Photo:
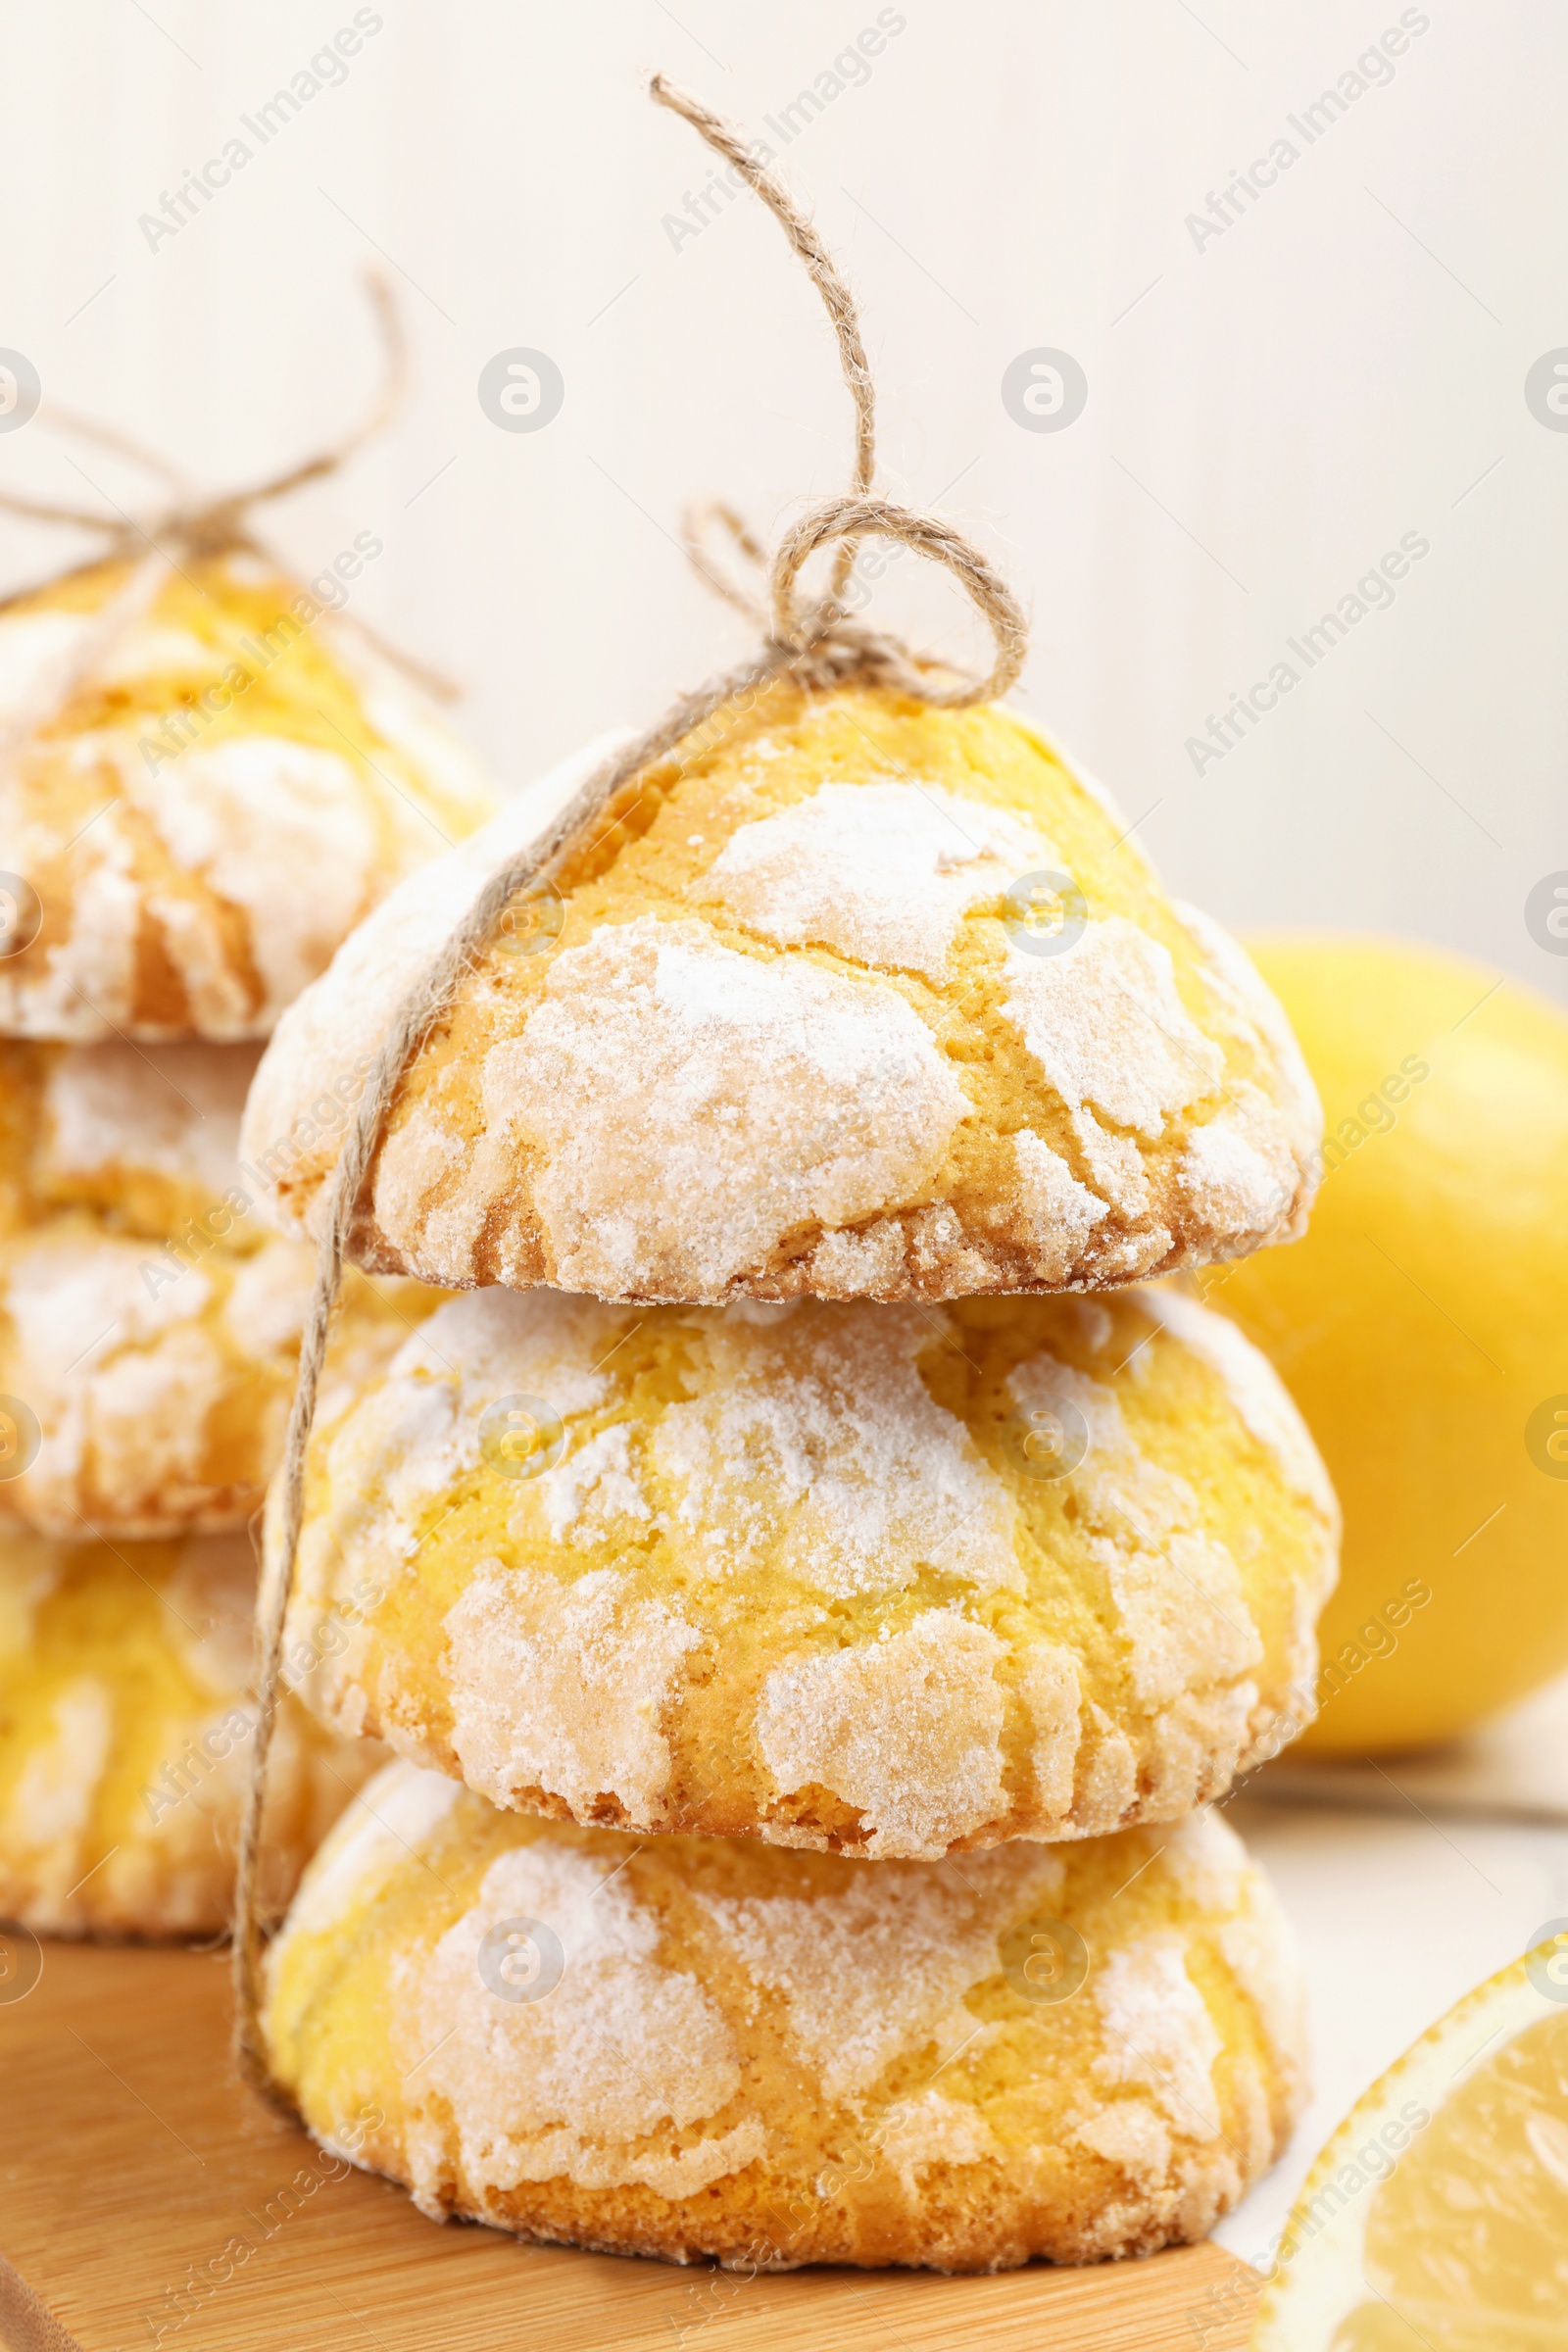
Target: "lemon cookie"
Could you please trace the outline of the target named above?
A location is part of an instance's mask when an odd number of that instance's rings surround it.
[[[1105,1298],[960,1301],[943,1310],[868,1303],[632,1310],[560,1294],[490,1289],[445,1303],[354,1399],[323,1405],[313,1440],[290,1629],[301,1642],[368,1577],[386,1592],[304,1689],[325,1718],[463,1779],[497,1804],[647,1831],[742,1835],[878,1857],[1092,1835],[1187,1812],[1294,1733],[1311,1712],[1315,1619],[1334,1578],[1337,1510],[1312,1444],[1275,1374],[1234,1328],[1186,1298],[1142,1289]]]
[[[1265,1880],[1212,1817],[1058,1849],[1021,1843],[963,1862],[868,1864],[729,1840],[631,1838],[504,1815],[438,1777],[399,1764],[377,1779],[322,1847],[270,1954],[267,2031],[274,2073],[319,2140],[405,2183],[430,2215],[465,2214],[537,2239],[771,2270],[821,2262],[989,2271],[1042,2257],[1077,2263],[1200,2237],[1280,2151],[1302,2099],[1300,1992],[1290,1941]]]
[[[127,576],[122,563],[94,564],[11,603],[0,615],[0,725],[23,732],[1,774],[0,1031],[42,1039],[242,1039],[266,1036],[283,1006],[323,968],[340,941],[393,884],[487,819],[496,800],[475,762],[407,680],[315,596],[248,554],[193,562],[168,578],[147,614],[126,628],[61,707],[49,693]]]
[[[114,1547],[96,1544],[64,1545],[9,1534],[0,1537],[0,1915],[46,1934],[173,1935],[218,1933],[226,1924],[232,1891],[233,1858],[255,1717],[249,1694],[255,1569],[248,1540],[232,1537]],[[292,1697],[284,1697],[270,1766],[265,1907],[281,1910],[303,1863],[373,1762],[377,1751],[348,1747],[328,1736]]]
[[[361,1207],[360,1262],[454,1286],[545,1284],[612,1298],[880,1298],[1104,1287],[1289,1239],[1301,1226],[1322,1119],[1285,1019],[1242,952],[1218,927],[1165,898],[1121,819],[1088,779],[1006,710],[935,710],[869,687],[807,698],[788,680],[722,711],[675,757],[636,776],[569,850],[555,885],[516,905],[402,1079]],[[387,1011],[495,867],[569,798],[597,761],[573,761],[370,919],[284,1021],[261,1067],[246,1126],[253,1157],[290,1138],[275,1200],[286,1224],[306,1223],[337,1150],[338,1128],[312,1131],[343,1064],[379,1044]]]
[[[242,1526],[258,1505],[280,1449],[314,1269],[312,1251],[269,1235],[247,1255],[220,1247],[185,1251],[115,1230],[85,1210],[62,1211],[0,1242],[0,1528],[22,1526],[68,1541],[98,1533],[141,1538]],[[435,1296],[420,1286],[353,1276],[336,1325],[327,1380],[362,1380],[388,1359]]]
[[[238,1175],[240,1118],[260,1049],[193,1044],[141,1047],[119,1041],[88,1047],[29,1044],[0,1039],[0,1229],[33,1221],[65,1206],[90,1206],[120,1230],[163,1240],[201,1234],[238,1250],[258,1245],[267,1233]]]

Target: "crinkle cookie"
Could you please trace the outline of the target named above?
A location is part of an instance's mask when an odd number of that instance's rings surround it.
[[[68,1210],[15,1233],[0,1245],[0,1530],[20,1526],[70,1542],[95,1535],[141,1538],[241,1527],[257,1508],[281,1448],[314,1267],[313,1251],[269,1235],[247,1255],[220,1246],[177,1249],[115,1230],[85,1210]],[[419,1286],[354,1275],[345,1288],[328,1363],[327,1384],[363,1381],[385,1363],[437,1296]]]
[[[0,1040],[0,1232],[70,1206],[89,1206],[116,1229],[156,1239],[187,1240],[187,1227],[236,1250],[257,1247],[267,1232],[248,1198],[240,1208],[239,1122],[260,1049],[197,1044],[139,1047],[119,1041],[93,1046],[41,1045]]]
[[[92,564],[0,611],[0,732],[38,709],[47,712],[0,773],[0,1033],[74,1041],[262,1038],[358,922],[394,884],[490,817],[496,799],[476,763],[408,680],[327,607],[347,601],[341,582],[308,591],[241,554],[187,564],[63,705],[51,708],[47,692],[128,574],[122,563]],[[374,548],[345,555],[359,571]]]
[[[808,699],[785,681],[719,713],[673,758],[637,776],[565,857],[558,887],[516,905],[403,1078],[361,1209],[359,1262],[455,1287],[544,1284],[613,1299],[881,1298],[1109,1287],[1294,1237],[1303,1222],[1322,1125],[1316,1096],[1279,1007],[1229,935],[1164,897],[1124,822],[1088,779],[1007,710],[933,710],[866,687]],[[277,1207],[288,1230],[307,1223],[339,1146],[332,1092],[490,872],[587,778],[603,746],[538,784],[456,856],[393,896],[285,1018],[260,1071],[247,1121],[248,1154],[276,1153]]]
[[[734,1840],[632,1838],[502,1814],[439,1777],[401,1763],[377,1779],[321,1848],[270,1953],[267,2028],[274,2072],[322,2144],[407,2184],[427,2214],[471,2216],[531,2238],[768,2270],[824,2262],[974,2271],[1133,2254],[1200,2237],[1280,2152],[1303,2099],[1301,1994],[1293,1947],[1265,1879],[1212,1816],[1057,1849],[1020,1842],[956,1864],[858,1862]]]
[[[290,1632],[302,1643],[368,1580],[386,1591],[302,1688],[327,1720],[462,1779],[497,1805],[646,1831],[738,1835],[880,1858],[1093,1835],[1186,1813],[1293,1736],[1311,1714],[1315,1620],[1335,1578],[1338,1515],[1318,1455],[1276,1375],[1234,1326],[1183,1296],[1146,1290],[1093,1298],[960,1301],[943,1310],[868,1303],[632,1310],[560,1294],[490,1289],[446,1303],[353,1400],[323,1407],[313,1440]]]
[[[244,1537],[186,1539],[185,1543],[66,1545],[9,1533],[0,1537],[0,1915],[49,1935],[209,1935],[222,1930],[230,1912],[234,1852],[255,1714],[249,1694],[255,1565]],[[283,1699],[270,1764],[264,1908],[281,1911],[307,1857],[379,1756],[335,1740],[290,1695]]]

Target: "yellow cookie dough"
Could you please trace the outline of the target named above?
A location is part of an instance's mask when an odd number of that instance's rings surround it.
[[[215,1935],[227,1924],[240,1807],[255,1717],[249,1695],[255,1564],[245,1537],[126,1545],[57,1544],[0,1535],[0,1916],[48,1935]],[[287,1901],[303,1862],[376,1760],[376,1751],[332,1740],[290,1695],[283,1700],[270,1769],[263,1907],[276,1913]]]
[[[1117,811],[1039,733],[1004,708],[944,712],[863,686],[808,697],[788,680],[721,711],[672,758],[636,777],[576,840],[553,887],[514,906],[406,1073],[383,1135],[355,1248],[362,1263],[452,1286],[545,1284],[613,1299],[883,1298],[1103,1287],[1254,1250],[1301,1229],[1322,1115],[1285,1020],[1241,949],[1207,918],[1165,898]],[[599,747],[519,798],[485,833],[392,897],[284,1019],[260,1070],[247,1120],[247,1154],[270,1161],[286,1229],[307,1222],[341,1140],[333,1093],[490,871],[564,805],[601,759]]]
[[[722,1839],[634,1838],[502,1814],[441,1778],[401,1763],[378,1778],[316,1858],[269,1960],[267,2030],[273,2070],[319,2141],[406,2183],[429,2215],[467,2214],[531,2238],[770,2270],[819,2262],[968,2271],[1138,2253],[1201,2236],[1279,2153],[1303,2097],[1299,1985],[1289,1938],[1265,1880],[1213,1817],[1056,1849],[1022,1842],[956,1864],[857,1862]]]
[[[414,688],[346,618],[250,554],[192,561],[167,578],[147,614],[124,630],[62,706],[50,691],[128,576],[123,563],[96,564],[13,602],[0,614],[0,672],[7,724],[37,708],[44,717],[0,771],[0,1033],[57,1040],[262,1038],[358,922],[395,883],[491,816],[496,799],[476,763]]]
[[[1311,1712],[1315,1621],[1336,1571],[1337,1507],[1305,1427],[1262,1356],[1226,1321],[1173,1291],[896,1306],[869,1303],[631,1309],[570,1296],[491,1288],[445,1303],[353,1399],[324,1404],[313,1438],[290,1634],[301,1642],[368,1582],[385,1592],[304,1686],[326,1719],[454,1775],[499,1805],[648,1831],[740,1835],[870,1856],[934,1856],[1011,1838],[1073,1838],[1184,1814],[1291,1737]]]

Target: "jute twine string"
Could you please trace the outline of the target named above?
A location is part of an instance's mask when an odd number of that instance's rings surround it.
[[[684,118],[715,151],[727,159],[775,216],[821,297],[837,339],[842,369],[855,409],[856,430],[853,489],[861,495],[870,491],[875,469],[874,385],[860,333],[854,298],[809,220],[798,209],[781,182],[757,158],[743,134],[692,95],[658,73],[649,81],[653,100]],[[845,538],[838,548],[830,580],[830,594],[836,598],[848,583],[857,553],[853,541]],[[726,509],[725,514],[733,531],[745,528]]]
[[[407,342],[400,314],[386,278],[371,270],[364,280],[383,349],[382,382],[366,416],[339,441],[247,487],[198,498],[185,494],[144,522],[126,514],[35,500],[9,490],[0,490],[0,507],[31,519],[70,524],[104,535],[110,555],[132,555],[148,543],[166,539],[176,551],[197,557],[256,544],[249,531],[250,511],[335,472],[390,425],[407,396],[409,377]],[[170,485],[182,488],[182,477],[166,460],[121,430],[47,402],[39,410],[42,420],[60,430],[89,439],[160,475]]]
[[[812,688],[857,677],[887,680],[924,703],[953,709],[1001,697],[1018,676],[1028,644],[1026,620],[1013,595],[980,551],[941,518],[913,512],[873,491],[874,391],[851,293],[819,239],[779,179],[756,159],[740,131],[661,75],[649,83],[653,100],[684,118],[714,150],[732,162],[780,223],[823,299],[857,415],[853,487],[806,514],[785,536],[771,562],[766,606],[753,599],[708,552],[708,535],[716,523],[748,561],[762,565],[763,550],[733,510],[715,503],[687,516],[687,548],[706,580],[763,629],[763,645],[751,659],[683,696],[636,742],[605,762],[548,826],[488,878],[448,939],[400,1003],[358,1103],[320,1207],[316,1278],[303,1332],[295,1396],[274,1491],[275,1526],[258,1609],[258,1714],[238,1850],[233,1938],[236,2062],[247,2082],[277,2105],[287,2106],[271,2080],[262,2031],[264,1940],[258,1894],[267,1767],[279,1699],[283,1639],[303,1522],[307,1451],[335,1303],[362,1195],[383,1125],[403,1073],[514,897],[550,878],[570,847],[635,776],[678,746],[727,703],[788,673]],[[947,684],[895,641],[849,620],[840,604],[858,537],[892,537],[949,567],[985,616],[997,642],[990,675]],[[827,595],[803,607],[796,596],[800,570],[813,552],[837,547]]]
[[[243,550],[277,564],[250,526],[253,510],[335,473],[388,427],[408,397],[408,349],[399,311],[384,277],[369,271],[365,281],[382,348],[381,383],[364,418],[337,442],[246,488],[198,496],[170,462],[122,430],[52,403],[41,404],[39,419],[57,430],[93,443],[144,468],[177,495],[141,520],[126,514],[42,501],[0,487],[0,509],[31,520],[94,531],[106,543],[94,561],[129,560],[132,569],[74,643],[56,662],[43,666],[33,689],[0,734],[0,774],[97,670],[155,601],[168,578],[190,562]],[[442,699],[452,699],[452,685],[378,636],[356,617],[353,623],[377,650]],[[0,601],[0,610],[36,591],[37,583]]]

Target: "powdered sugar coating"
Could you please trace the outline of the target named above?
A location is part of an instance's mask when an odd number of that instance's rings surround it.
[[[1013,1156],[1023,1222],[1044,1272],[1064,1284],[1077,1265],[1091,1233],[1110,1212],[1110,1202],[1074,1178],[1064,1157],[1026,1128],[1012,1138]]]
[[[308,595],[242,559],[203,559],[167,578],[149,611],[121,633],[93,672],[61,700],[69,660],[126,574],[118,563],[66,578],[0,615],[0,707],[36,721],[0,780],[0,827],[10,867],[29,879],[47,913],[37,941],[0,964],[0,1034],[77,1041],[261,1037],[391,883],[483,820],[494,802],[480,771],[409,684],[368,654]],[[445,754],[428,767],[420,757],[440,735]]]
[[[1002,1736],[1005,1705],[994,1670],[1004,1655],[1004,1645],[987,1628],[946,1611],[932,1610],[879,1642],[776,1670],[765,1685],[757,1724],[758,1744],[770,1772],[786,1796],[806,1784],[824,1785],[861,1817],[855,1848],[874,1858],[938,1854],[981,1830],[1003,1807]]]
[[[1205,2142],[1218,2136],[1222,2125],[1212,2070],[1223,2044],[1200,1990],[1187,1970],[1182,1938],[1167,1931],[1108,1954],[1096,1978],[1095,1994],[1109,2045],[1095,2062],[1096,2078],[1105,2083],[1134,2082],[1163,2112],[1166,2124]]]
[[[565,1591],[485,1565],[444,1620],[450,1654],[454,1752],[468,1785],[504,1805],[533,1787],[564,1801],[575,1817],[594,1818],[604,1797],[633,1826],[652,1828],[668,1780],[670,1755],[660,1726],[681,1657],[701,1641],[696,1629],[658,1601],[625,1597],[614,1570],[594,1570]]]
[[[23,606],[0,616],[0,723],[10,727],[32,707],[42,681],[61,673],[91,625],[88,615],[44,608]]]
[[[637,919],[556,956],[543,998],[517,1039],[492,1048],[482,1076],[487,1137],[538,1155],[534,1194],[555,1279],[608,1297],[715,1298],[761,1263],[797,1226],[848,1224],[887,1203],[913,1200],[936,1171],[969,1103],[916,1015],[893,990],[782,959],[761,964],[712,941],[701,924]]]
[[[440,1307],[408,1337],[353,1423],[332,1439],[332,1474],[346,1491],[378,1494],[384,1500],[371,1540],[404,1556],[413,1549],[415,1526],[424,1505],[476,1468],[481,1459],[483,1417],[490,1407],[511,1396],[528,1396],[565,1416],[590,1410],[608,1396],[611,1384],[596,1367],[599,1356],[613,1344],[623,1321],[592,1299],[546,1294],[524,1298],[499,1290],[475,1292]]]
[[[1033,1784],[1034,1801],[1040,1817],[1058,1821],[1071,1818],[1084,1713],[1083,1677],[1077,1657],[1064,1643],[1047,1641],[1028,1643],[1018,1652],[1016,1691],[1027,1725],[1026,1771]],[[1108,1814],[1117,1822],[1126,1816],[1126,1803],[1118,1803]]]
[[[1204,911],[1188,902],[1172,902],[1176,915],[1200,946],[1206,958],[1206,977],[1230,1032],[1248,1042],[1261,1040],[1278,1075],[1270,1100],[1284,1125],[1293,1151],[1315,1166],[1322,1141],[1323,1111],[1315,1084],[1282,1005],[1238,939]]]
[[[1243,1903],[1247,1867],[1246,1850],[1214,1810],[1207,1807],[1193,1810],[1161,1832],[1161,1853],[1187,1900],[1202,1907],[1229,1913]]]
[[[1001,2160],[1003,2146],[974,2107],[933,2088],[896,2103],[888,2112],[879,2134],[879,2150],[911,2203],[917,2198],[925,2180],[940,2168],[942,2172]]]
[[[1011,1506],[958,1420],[932,1400],[914,1361],[932,1340],[932,1322],[914,1309],[888,1308],[874,1316],[840,1311],[794,1317],[783,1330],[760,1330],[712,1309],[702,1320],[712,1375],[703,1396],[672,1405],[660,1423],[653,1460],[676,1485],[675,1521],[692,1535],[702,1566],[712,1575],[781,1552],[810,1562],[810,1582],[824,1595],[895,1592],[911,1582],[921,1564],[935,1560],[981,1592],[1020,1588]]]
[[[940,981],[950,975],[954,936],[968,908],[1001,899],[1026,872],[1060,865],[1060,856],[1039,833],[1005,811],[955,796],[932,784],[889,780],[851,785],[829,783],[777,814],[738,828],[703,878],[702,897],[718,899],[763,936],[782,943],[822,943],[860,964],[905,967]]]
[[[1076,1416],[1088,1435],[1088,1449],[1073,1478],[1087,1518],[1089,1555],[1104,1582],[1134,1690],[1160,1716],[1165,1768],[1187,1784],[1188,1801],[1198,1801],[1212,1758],[1223,1757],[1225,1773],[1236,1768],[1259,1695],[1253,1676],[1266,1654],[1234,1556],[1203,1528],[1199,1495],[1186,1480],[1149,1459],[1134,1443],[1113,1390],[1050,1356],[1037,1355],[1015,1369],[1007,1384],[1021,1410],[1034,1425],[1056,1428]]]
[[[1297,1168],[1279,1120],[1254,1089],[1252,1102],[1239,1101],[1194,1131],[1179,1164],[1179,1181],[1190,1211],[1203,1219],[1217,1235],[1243,1238],[1273,1229],[1288,1216],[1296,1190]]]
[[[161,774],[155,787],[127,770],[123,789],[159,835],[176,867],[203,880],[217,897],[245,910],[266,1002],[280,1008],[316,977],[364,909],[379,846],[379,829],[354,765],[339,754],[267,735],[247,735],[207,747],[194,745]]]
[[[113,1738],[113,1708],[110,1690],[98,1677],[83,1674],[66,1685],[52,1700],[45,1739],[26,1755],[13,1785],[5,1819],[0,1822],[0,1840],[43,1848],[64,1846],[74,1855],[90,1818],[95,1790],[109,1761]],[[66,1894],[63,1886],[56,1890],[58,1899]]]
[[[1153,2106],[1144,2099],[1123,2098],[1100,2108],[1074,2125],[1074,2141],[1093,2150],[1140,2188],[1152,2188],[1168,2176],[1171,2168],[1172,2146],[1170,2129]]]
[[[1081,939],[1055,956],[1014,955],[1004,1006],[1058,1095],[1075,1111],[1086,1102],[1117,1124],[1156,1140],[1163,1132],[1167,1118],[1214,1091],[1223,1073],[1223,1056],[1190,1017],[1177,994],[1169,951],[1121,915],[1086,922]]]
[[[1168,1702],[1206,1683],[1232,1684],[1264,1656],[1261,1640],[1248,1611],[1239,1573],[1229,1551],[1200,1535],[1171,1529],[1159,1550],[1117,1551],[1105,1560],[1106,1575],[1130,1647],[1133,1683],[1141,1697],[1153,1703]],[[1255,1687],[1244,1687],[1244,1697],[1255,1696]]]
[[[539,1844],[501,1855],[485,1875],[477,1900],[408,1976],[406,2045],[409,2062],[427,2072],[429,2093],[447,2099],[459,2120],[464,2170],[503,2187],[561,2176],[597,2188],[640,2180],[667,2194],[690,2193],[760,2153],[762,2134],[755,2119],[720,2143],[718,2162],[616,2157],[605,2144],[641,2140],[664,2125],[681,2130],[729,2105],[742,2082],[732,2035],[719,2010],[694,1976],[660,1965],[658,1916],[585,1855]],[[553,1936],[564,1961],[560,1984],[545,1999],[498,2001],[477,1965],[485,1934],[511,1919],[524,1919]],[[412,2182],[416,2196],[435,2204],[438,2176]]]
[[[100,1179],[133,1177],[145,1171],[216,1201],[237,1182],[239,1124],[257,1055],[250,1050],[200,1045],[140,1049],[119,1040],[100,1046],[63,1049],[49,1057],[42,1085],[42,1121],[31,1176],[41,1193],[55,1198]]]
[[[1288,2023],[1291,1956],[1269,1939],[1267,1894],[1217,1824],[1208,1840],[1237,1854],[1232,1900],[1205,1904],[1142,1833],[1062,1851],[1027,1844],[951,1864],[843,1862],[725,1839],[642,1840],[506,1816],[466,1795],[323,1929],[307,1888],[269,1955],[268,2035],[278,2076],[328,2145],[344,2113],[373,2111],[356,2160],[407,2182],[426,2212],[469,2214],[528,2235],[779,2270],[814,2260],[994,2270],[1037,2257],[1080,2261],[1200,2235],[1277,2151],[1300,2099],[1299,2020]],[[1060,2002],[1034,1999],[1020,1957],[1067,1924],[1091,1954],[1087,1984]],[[1233,1928],[1254,1940],[1245,1984],[1224,1956]],[[1272,1974],[1287,1997],[1277,2012],[1254,2007],[1250,1983]],[[346,1826],[327,1843],[314,1875],[340,1878],[333,1848],[358,1841]],[[413,1773],[406,1765],[366,1792],[376,1812]],[[510,1936],[517,1973],[496,1974]]]
[[[210,1935],[225,1928],[232,1901],[233,1858],[255,1717],[250,1690],[256,1563],[246,1537],[194,1538],[179,1544],[92,1544],[79,1526],[73,1544],[0,1533],[0,1916],[45,1935]],[[356,1753],[322,1731],[285,1695],[271,1760],[262,1905],[286,1903],[302,1864],[356,1785],[376,1767],[373,1743]]]
[[[975,1858],[962,1869],[925,1868],[847,1875],[828,1901],[787,1896],[698,1897],[719,1937],[739,1956],[753,1982],[781,1996],[792,2042],[833,2101],[858,2098],[869,2092],[895,2060],[930,2041],[949,2048],[967,2038],[975,2023],[961,1996],[1000,1970],[999,1934],[1033,1908],[1047,1913],[1060,1899],[1065,1868],[1050,1848],[1017,1845]]]
[[[282,1152],[286,1164],[313,1141],[318,1130],[309,1113],[350,1072],[372,1058],[382,1040],[388,1007],[442,946],[488,874],[512,857],[553,819],[624,737],[603,735],[514,796],[455,849],[400,883],[339,948],[323,984],[314,985],[281,1016],[274,1049],[264,1055],[247,1105],[242,1141],[246,1156],[264,1163],[269,1152]],[[397,1189],[384,1152],[377,1185]],[[283,1224],[294,1224],[285,1207],[274,1212]]]
[[[0,1482],[0,1528],[23,1526],[68,1542],[98,1530],[138,1539],[240,1527],[257,1507],[280,1447],[312,1276],[309,1253],[267,1235],[246,1257],[216,1248],[186,1256],[112,1230],[83,1213],[62,1213],[24,1229],[0,1247],[0,1393],[20,1398],[39,1425],[35,1454],[23,1473]],[[380,1368],[403,1322],[357,1276],[324,1384]]]
[[[297,1896],[291,1916],[295,1931],[304,1934],[327,1934],[347,1922],[357,1905],[374,1897],[410,1852],[418,1848],[453,1809],[461,1794],[460,1786],[432,1773],[411,1772],[382,1778],[346,1810],[341,1828],[323,1854],[322,1863]]]
[[[624,1522],[649,1523],[653,1514],[632,1455],[630,1432],[626,1424],[615,1424],[583,1442],[566,1460],[542,1476],[540,1491],[551,1536],[558,1543],[564,1538],[583,1547],[602,1541]]]
[[[2,1293],[11,1336],[5,1354],[6,1390],[27,1402],[41,1429],[33,1466],[0,1490],[0,1515],[65,1538],[79,1532],[102,1494],[129,1493],[130,1509],[113,1516],[127,1532],[160,1533],[172,1518],[202,1523],[207,1410],[226,1386],[224,1356],[217,1334],[206,1326],[214,1286],[196,1266],[152,1298],[140,1270],[151,1246],[100,1237],[68,1224],[14,1243],[6,1253]],[[219,1525],[232,1513],[232,1499],[220,1494]]]

